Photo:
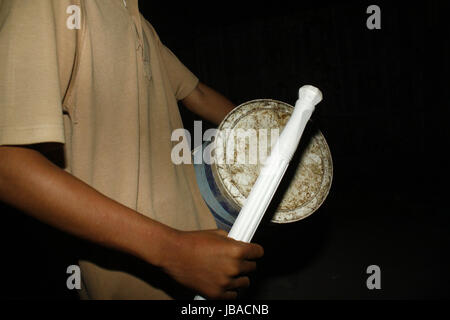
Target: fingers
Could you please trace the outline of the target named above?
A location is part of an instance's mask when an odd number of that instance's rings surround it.
[[[239,274],[247,274],[255,270],[256,268],[256,262],[252,261],[243,261],[240,266]]]
[[[248,288],[250,285],[250,281],[248,277],[238,277],[240,278],[235,278],[231,280],[229,285],[228,285],[226,289],[231,289]]]
[[[264,250],[263,247],[257,244],[251,243],[238,242],[239,244],[240,245],[234,247],[234,251],[233,254],[236,258],[241,259],[249,260],[253,260],[261,258],[264,254]]]
[[[215,298],[218,299],[233,300],[237,298],[238,294],[236,290],[242,288],[248,288],[250,284],[250,281],[248,277],[240,277],[231,280],[228,285],[224,288],[224,292],[221,294],[216,296]]]
[[[248,259],[250,260],[257,259],[261,258],[264,254],[264,250],[263,247],[257,244],[253,243],[248,243],[240,241],[235,240],[233,240],[238,242],[241,246],[240,248],[235,248],[235,256],[238,258]],[[219,229],[215,229],[217,230],[211,230],[216,234],[227,238],[228,234],[226,231]]]
[[[237,290],[243,288],[248,288],[250,284],[250,281],[248,277],[240,277],[236,278],[229,279],[219,287],[209,292],[205,292],[205,296],[206,296],[210,299],[236,299],[238,295]]]
[[[249,248],[246,252],[246,254],[243,258],[251,260],[260,258],[264,255],[264,251],[263,247],[257,244],[252,244],[249,244]]]
[[[203,295],[213,299],[235,299],[237,296],[237,289],[249,287],[250,281],[247,275],[256,269],[256,259],[261,258],[264,254],[264,250],[260,245],[238,241],[227,237],[227,232],[220,230],[206,230],[208,231],[189,232],[183,233],[186,240],[179,242],[184,244],[184,249],[192,254],[182,256],[185,263],[178,263],[170,265],[175,270],[169,270],[175,279],[203,294]],[[204,279],[197,276],[200,274],[204,275]]]
[[[238,294],[237,293],[236,291],[227,291],[219,298],[226,300],[234,300],[236,299]]]

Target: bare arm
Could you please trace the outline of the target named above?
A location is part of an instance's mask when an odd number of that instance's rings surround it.
[[[132,254],[154,265],[162,268],[177,281],[210,297],[217,298],[231,298],[235,296],[233,289],[248,285],[248,277],[235,277],[244,272],[248,272],[255,268],[254,262],[248,261],[262,256],[263,252],[261,246],[245,244],[226,238],[222,232],[212,231],[190,232],[181,232],[159,223],[142,215],[106,197],[78,179],[56,166],[38,151],[20,147],[0,146],[0,200],[18,208],[42,221],[67,232],[94,242]]]
[[[231,101],[218,92],[202,83],[199,83],[192,93],[182,100],[183,104],[191,111],[195,113],[205,119],[215,124],[219,125],[225,117],[235,106]]]
[[[159,264],[160,248],[156,246],[145,249],[139,246],[139,238],[146,238],[150,241],[170,237],[173,231],[166,227],[141,215],[126,207],[104,196],[89,186],[53,164],[37,151],[20,147],[0,147],[0,200],[15,206],[42,221],[67,232],[104,245],[129,252],[151,261],[155,265]]]

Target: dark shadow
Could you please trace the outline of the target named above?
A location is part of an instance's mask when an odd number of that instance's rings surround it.
[[[0,210],[4,223],[0,237],[2,245],[2,263],[0,267],[0,272],[5,275],[2,279],[2,291],[0,298],[11,300],[35,299],[78,300],[77,290],[70,290],[66,287],[67,273],[67,267],[78,263],[76,258],[77,248],[77,239],[65,233],[47,225],[24,213],[0,202]]]
[[[39,152],[43,155],[50,161],[62,169],[66,169],[66,163],[64,149],[64,145],[60,143],[37,143],[39,144],[34,144],[26,146],[25,147]]]
[[[85,242],[79,256],[80,260],[87,260],[103,268],[106,268],[113,271],[118,271],[127,273],[144,281],[154,287],[164,291],[173,298],[177,300],[192,300],[196,293],[193,291],[179,284],[160,269],[136,257],[125,253],[88,242]]]
[[[291,223],[281,224],[277,224],[270,221],[276,209],[279,205],[294,175],[305,149],[312,137],[316,134],[318,129],[311,121],[305,129],[302,139],[280,184],[252,241],[262,245],[265,250],[265,256],[258,263],[257,271],[251,276],[252,280],[252,284],[250,288],[242,291],[241,298],[246,299],[250,299],[260,291],[260,286],[274,276],[287,275],[300,272],[321,255],[329,243],[330,221],[325,204],[309,217],[303,220]]]

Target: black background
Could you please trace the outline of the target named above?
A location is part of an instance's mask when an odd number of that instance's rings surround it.
[[[310,1],[255,3],[234,2],[184,3],[141,1],[141,11],[155,28],[163,42],[205,83],[219,91],[237,104],[259,98],[271,98],[294,104],[300,85],[311,84],[320,88],[325,96],[312,116],[328,141],[333,158],[334,172],[332,190],[320,210],[303,221],[287,225],[266,225],[256,234],[256,240],[265,246],[266,254],[252,278],[252,287],[241,294],[244,299],[414,299],[449,298],[449,278],[450,220],[446,208],[448,127],[446,113],[448,107],[449,35],[446,19],[450,7],[443,1],[402,2]],[[66,289],[66,267],[76,263],[80,241],[3,206],[1,280],[3,298],[77,299],[76,293]],[[381,9],[381,30],[368,30],[366,7],[376,3]],[[381,267],[381,290],[368,290],[366,269],[370,264]],[[180,106],[185,126],[191,130],[196,117]]]

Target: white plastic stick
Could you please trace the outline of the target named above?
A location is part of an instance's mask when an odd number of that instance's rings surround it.
[[[299,97],[295,105],[294,111],[267,159],[245,203],[227,236],[239,241],[250,242],[276,191],[288,166],[291,159],[297,148],[306,125],[315,109],[315,107],[322,99],[322,92],[314,86],[306,85],[299,89]],[[194,300],[205,300],[200,296],[196,296]]]

